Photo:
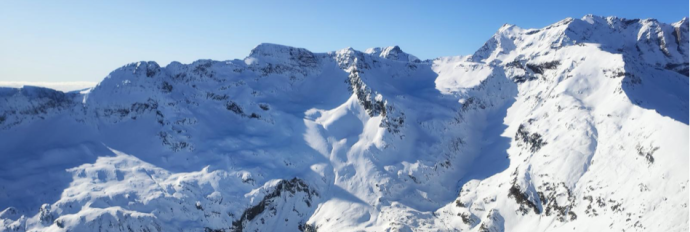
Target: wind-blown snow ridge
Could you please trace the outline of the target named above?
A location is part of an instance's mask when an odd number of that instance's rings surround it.
[[[359,51],[349,48],[327,53],[313,53],[305,49],[273,44],[259,44],[245,59],[224,61],[200,60],[190,64],[172,63],[163,68],[154,62],[136,62],[117,69],[90,91],[66,93],[38,87],[0,88],[0,210],[0,231],[450,231],[590,231],[613,230],[640,231],[688,231],[688,18],[675,23],[587,15],[580,19],[566,19],[541,29],[525,29],[506,24],[473,55],[421,61],[397,46]]]

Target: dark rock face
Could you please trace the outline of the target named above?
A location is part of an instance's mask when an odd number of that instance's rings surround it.
[[[237,103],[231,101],[226,104],[227,111],[228,110],[234,112],[236,114],[240,115],[244,115],[244,111],[243,110]]]
[[[266,194],[260,202],[246,209],[239,218],[232,223],[233,227],[229,229],[232,231],[239,232],[243,231],[248,224],[261,215],[265,213],[269,215],[275,215],[278,213],[277,208],[279,205],[278,199],[282,196],[289,198],[290,197],[295,197],[297,193],[302,193],[305,195],[301,201],[308,207],[312,207],[314,199],[314,197],[319,197],[319,193],[315,190],[311,188],[302,180],[297,178],[294,178],[290,180],[281,180],[270,193]],[[305,224],[305,228],[310,227]],[[261,218],[263,223],[264,218]]]
[[[363,106],[367,113],[371,117],[381,115],[385,117],[386,115],[386,110],[385,103],[381,100],[374,99],[372,91],[364,84],[359,75],[359,71],[355,69],[350,73],[348,80],[349,85],[349,90],[355,93],[359,102]]]
[[[513,184],[509,190],[508,196],[511,198],[515,199],[516,203],[521,207],[517,210],[522,213],[522,215],[529,213],[529,209],[533,210],[534,213],[538,214],[541,212],[540,211],[536,204],[532,202],[529,198],[527,194],[523,193],[520,189],[520,186]]]
[[[560,65],[560,61],[550,61],[552,62],[548,62],[537,64],[529,64],[531,63],[526,64],[526,67],[534,73],[537,74],[543,74],[545,70],[554,69],[555,69]]]
[[[524,125],[520,125],[517,132],[515,136],[515,140],[518,141],[523,142],[521,143],[526,144],[531,152],[536,152],[540,149],[545,145],[547,144],[539,133],[531,133],[527,131]]]

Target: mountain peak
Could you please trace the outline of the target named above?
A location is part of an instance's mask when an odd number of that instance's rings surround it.
[[[249,57],[273,57],[277,56],[282,57],[288,57],[297,54],[303,53],[307,53],[311,54],[311,52],[306,49],[302,48],[298,48],[284,45],[269,43],[261,43],[251,50]]]
[[[287,63],[302,66],[300,67],[311,66],[317,61],[315,55],[307,49],[269,43],[261,43],[251,50],[249,56],[245,59],[245,63],[250,64],[256,64],[257,62],[274,63]]]
[[[684,24],[687,28],[688,22],[688,17],[683,17],[682,19],[672,24],[675,27],[683,26]]]
[[[609,230],[646,231],[687,230],[688,136],[687,19],[672,25],[651,21],[588,15],[580,19],[566,19],[540,29],[524,29],[505,23],[474,56],[449,57],[411,64],[416,58],[396,46],[372,48],[363,52],[348,48],[326,53],[313,53],[305,49],[267,43],[257,45],[244,60],[226,61],[199,60],[189,64],[173,62],[163,68],[153,62],[130,63],[114,71],[89,93],[67,93],[28,86],[21,89],[0,88],[0,231],[94,231],[118,231],[124,228],[143,231],[328,231],[410,231],[416,228],[431,231],[512,231],[530,227],[553,231]]]
[[[517,50],[531,49],[535,54],[545,50],[558,49],[568,46],[586,43],[597,44],[607,51],[614,53],[626,52],[638,56],[647,63],[663,65],[668,64],[687,63],[687,46],[681,42],[687,34],[687,18],[672,24],[662,23],[655,19],[629,19],[612,16],[607,17],[588,14],[579,19],[568,18],[539,29],[523,29],[506,23],[472,56],[474,61],[490,60],[495,59],[510,61],[505,59],[513,59],[509,54]],[[637,49],[625,49],[629,47],[637,47]]]
[[[388,59],[401,61],[408,62],[419,62],[418,58],[410,54],[404,53],[399,46],[395,45],[396,46],[368,48],[365,53],[373,56],[377,56]]]

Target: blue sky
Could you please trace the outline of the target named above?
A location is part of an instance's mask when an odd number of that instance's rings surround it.
[[[125,64],[142,60],[153,60],[164,66],[173,61],[188,63],[198,59],[230,60],[243,58],[259,43],[268,42],[306,48],[315,52],[326,52],[348,47],[363,50],[370,47],[398,45],[405,51],[423,59],[454,55],[465,55],[473,53],[505,22],[525,28],[539,28],[569,17],[579,18],[587,14],[633,18],[656,18],[663,22],[675,22],[688,15],[688,0],[633,0],[523,1],[382,1],[108,1],[0,1],[0,81],[30,81],[53,82],[87,81],[98,82],[111,71]]]

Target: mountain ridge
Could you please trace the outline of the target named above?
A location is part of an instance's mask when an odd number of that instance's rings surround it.
[[[651,20],[631,20],[609,17],[586,16],[581,19],[566,19],[541,29],[521,29],[510,24],[503,27],[473,55],[420,60],[396,46],[359,51],[349,48],[327,53],[313,53],[305,49],[267,43],[256,46],[245,59],[224,61],[199,60],[187,65],[175,62],[163,67],[154,62],[131,63],[116,70],[95,87],[87,91],[65,93],[41,88],[0,88],[0,124],[1,146],[9,151],[2,159],[0,206],[0,231],[87,231],[99,229],[109,231],[237,231],[282,228],[289,230],[386,230],[471,231],[632,229],[641,232],[652,228],[687,231],[687,124],[688,96],[687,18],[670,25]],[[615,180],[622,173],[631,177],[625,180]]]

